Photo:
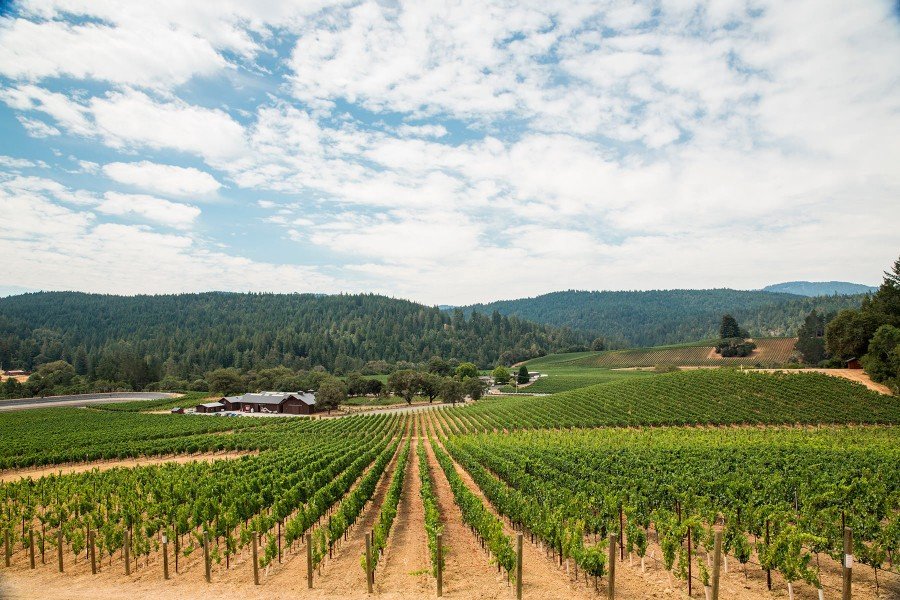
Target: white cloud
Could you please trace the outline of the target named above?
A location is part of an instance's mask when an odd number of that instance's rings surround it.
[[[20,115],[17,118],[18,120],[26,130],[31,137],[36,138],[44,138],[52,136],[58,136],[61,132],[55,127],[49,125],[37,119],[30,119]]]
[[[130,155],[103,170],[113,180],[159,196],[199,198],[212,193],[240,203],[251,221],[266,223],[297,243],[296,256],[278,256],[284,262],[314,256],[332,272],[347,273],[343,289],[372,289],[442,303],[537,293],[554,289],[742,285],[756,287],[776,279],[844,278],[871,282],[896,253],[900,184],[900,102],[898,25],[889,2],[744,2],[514,4],[466,1],[451,11],[435,3],[321,5],[275,3],[252,10],[230,2],[118,7],[102,2],[45,0],[27,5],[49,47],[36,48],[23,41],[21,66],[0,61],[17,79],[0,96],[26,125],[46,116],[62,136],[74,134]],[[109,64],[71,63],[52,44],[71,39],[74,59],[87,35],[107,57],[110,47],[159,28],[170,28],[172,46],[210,49],[170,67],[131,48]],[[123,217],[159,224],[160,206],[111,199],[102,192],[80,193],[21,178],[17,189],[97,211],[106,202]],[[188,103],[204,97],[194,76],[213,73],[232,83],[218,108]],[[97,94],[37,80],[61,74],[111,83]],[[244,87],[253,60],[278,62],[272,76]],[[177,152],[199,158],[221,175],[179,164]],[[88,17],[89,26],[60,24],[67,12]],[[299,38],[287,57],[275,55],[295,33]],[[175,228],[197,221],[183,214]],[[138,65],[140,73],[125,74],[126,65]],[[527,264],[526,277],[510,265]],[[244,190],[220,188],[225,180]]]
[[[223,161],[241,154],[244,145],[243,128],[226,113],[219,109],[210,109],[188,104],[182,101],[158,102],[142,92],[128,90],[94,98],[90,101],[90,111],[96,123],[96,131],[111,147],[125,147],[168,148],[195,154],[212,161]]]
[[[219,250],[210,249],[209,245],[191,236],[179,233],[161,233],[144,226],[100,222],[90,211],[58,205],[45,191],[51,185],[31,180],[31,187],[20,181],[17,187],[10,187],[7,182],[0,181],[0,213],[17,215],[0,227],[0,255],[15,261],[16,267],[5,280],[8,284],[47,290],[78,290],[119,294],[192,292],[210,290],[255,291],[337,291],[345,287],[313,267],[258,262]]]
[[[214,193],[223,186],[209,173],[191,167],[187,168],[178,166],[153,163],[149,161],[140,161],[129,163],[118,162],[105,164],[102,169],[106,176],[115,181],[160,194],[187,197],[207,196]]]
[[[201,212],[199,208],[189,205],[174,202],[142,194],[125,194],[114,192],[106,192],[103,199],[96,207],[99,212],[110,215],[125,216],[132,216],[179,229],[189,229]]]
[[[29,168],[37,166],[36,163],[29,160],[2,155],[0,155],[0,167],[11,169],[16,169]]]
[[[209,75],[222,69],[227,64],[208,41],[175,27],[145,26],[114,26],[89,22],[76,25],[57,20],[35,22],[19,17],[10,21],[0,31],[0,73],[12,79],[36,80],[53,77],[69,76],[81,79],[98,79],[127,85],[170,86],[183,83],[195,75]]]

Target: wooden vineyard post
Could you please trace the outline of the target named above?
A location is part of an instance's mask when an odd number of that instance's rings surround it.
[[[254,584],[259,586],[259,575],[258,552],[258,540],[259,536],[258,532],[254,532],[253,536],[252,545],[252,554],[253,572]]]
[[[89,535],[89,553],[91,564],[91,569],[92,575],[96,575],[97,570],[95,542],[95,532],[91,531]]]
[[[179,572],[179,554],[180,550],[179,545],[179,535],[177,529],[173,529],[174,534],[174,547],[175,567],[175,571],[177,575]]]
[[[852,576],[853,554],[852,529],[844,527],[844,556],[842,572],[843,574],[842,600],[851,600],[852,594]]]
[[[313,572],[312,549],[312,535],[309,533],[307,533],[305,539],[306,539],[307,561],[307,579],[308,589],[313,589]]]
[[[371,565],[371,539],[367,533],[365,536],[365,553],[366,571],[367,589],[367,593],[372,594],[373,592],[372,580]]]
[[[206,530],[204,533],[203,542],[204,559],[205,569],[205,578],[208,584],[211,582],[211,567],[209,547],[209,534]]]
[[[522,596],[522,590],[523,582],[522,584],[523,570],[523,535],[520,531],[517,535],[517,552],[516,575],[516,596],[517,600],[521,600]]]
[[[164,534],[162,538],[162,552],[164,577],[164,581],[169,579],[168,547],[168,536]]]
[[[129,531],[126,529],[124,532],[124,543],[123,548],[125,564],[125,569],[126,575],[131,575],[130,554],[130,540]]]
[[[765,542],[767,549],[770,542],[770,522],[767,518],[766,523]],[[772,588],[771,570],[766,568],[767,589],[771,590]]]
[[[11,564],[11,554],[10,537],[9,530],[6,530],[4,537],[4,546],[5,566],[10,568]]]
[[[60,528],[58,529],[57,536],[58,571],[61,573],[64,572],[63,553],[63,539],[62,524],[60,524]]]
[[[722,559],[722,538],[723,534],[720,527],[716,527],[714,542],[714,554],[712,580],[712,600],[718,600],[719,596],[720,574],[720,570]]]
[[[443,573],[442,546],[442,534],[438,533],[436,537],[436,547],[437,569],[437,596],[441,598],[443,585],[442,577]]]
[[[609,600],[614,600],[615,596],[615,574],[616,552],[616,544],[617,540],[615,534],[609,534],[609,564],[608,587],[608,596]]]
[[[29,532],[29,550],[30,568],[35,570],[35,552],[34,531],[30,529]]]
[[[623,507],[620,503],[619,510],[619,524],[620,524],[618,541],[620,550],[620,560],[624,562],[624,554],[625,550],[624,537],[624,514]]]
[[[278,561],[280,565],[282,561],[282,546],[281,525],[281,521],[279,521],[277,525],[277,529],[278,551]]]
[[[687,536],[687,576],[688,592],[688,596],[692,596],[692,548],[691,529],[688,525]]]

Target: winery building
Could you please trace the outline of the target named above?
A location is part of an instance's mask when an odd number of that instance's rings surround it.
[[[287,392],[266,391],[257,393],[248,393],[241,396],[224,397],[221,400],[226,410],[231,411],[258,413],[272,413],[302,415],[309,415],[315,412],[316,406],[315,394],[311,392]]]

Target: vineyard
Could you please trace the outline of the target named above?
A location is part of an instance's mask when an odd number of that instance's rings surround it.
[[[754,340],[758,347],[751,356],[743,358],[723,358],[714,354],[712,345],[699,345],[695,344],[611,351],[584,354],[579,358],[573,358],[569,364],[575,366],[610,368],[650,367],[659,366],[717,366],[734,365],[757,366],[782,366],[790,361],[796,342],[796,338],[759,338]]]
[[[451,413],[451,430],[455,433],[533,428],[659,425],[725,424],[844,423],[900,423],[900,403],[871,391],[859,384],[817,373],[771,374],[716,369],[685,371],[586,387],[546,397],[506,398],[488,399]]]
[[[780,375],[703,370],[625,379],[546,397],[484,400],[467,407],[334,418],[222,419],[76,409],[52,409],[0,415],[0,457],[6,470],[0,485],[0,532],[7,565],[0,569],[0,593],[13,598],[126,597],[295,598],[397,597],[516,598],[605,598],[614,582],[617,598],[675,597],[686,592],[699,599],[716,572],[721,578],[721,598],[756,600],[789,592],[799,598],[839,598],[844,525],[852,531],[854,598],[896,598],[900,592],[900,487],[899,404],[856,384],[817,374]],[[175,461],[125,468],[101,461],[132,456],[180,456],[222,453],[222,460]],[[91,471],[15,478],[16,468],[65,463],[95,464]],[[721,533],[724,569],[714,566],[716,530]]]

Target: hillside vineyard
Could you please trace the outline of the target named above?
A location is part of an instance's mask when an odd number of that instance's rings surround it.
[[[632,585],[684,590],[709,584],[717,525],[724,534],[723,554],[733,565],[731,575],[722,574],[725,589],[766,598],[766,577],[804,596],[839,585],[845,526],[852,531],[857,597],[868,598],[875,585],[884,593],[895,593],[900,532],[900,449],[895,440],[900,411],[895,399],[822,374],[778,376],[727,371],[700,371],[613,382],[544,398],[483,400],[474,406],[327,419],[190,417],[72,409],[50,409],[0,416],[4,432],[0,452],[5,467],[43,464],[37,448],[22,440],[42,439],[47,463],[228,450],[230,458],[123,468],[99,463],[93,471],[20,478],[11,473],[0,482],[0,526],[15,580],[58,571],[68,580],[89,583],[104,573],[104,585],[139,579],[143,585],[163,585],[163,567],[174,582],[194,581],[245,596],[259,589],[268,597],[359,592],[396,570],[394,537],[419,527],[421,576],[442,580],[451,592],[464,581],[455,570],[460,560],[478,559],[489,587],[491,569],[499,569],[498,598],[516,590],[520,556],[531,556],[523,572],[524,596],[579,597],[608,579],[614,559],[624,598]],[[410,521],[411,502],[422,504],[424,520]],[[468,527],[470,541],[454,527],[457,517]],[[460,552],[472,539],[484,554]],[[782,423],[770,428],[740,427],[747,423]],[[517,549],[519,533],[524,536],[525,555]],[[613,540],[621,556],[610,557]],[[403,492],[415,484],[417,496]]]

